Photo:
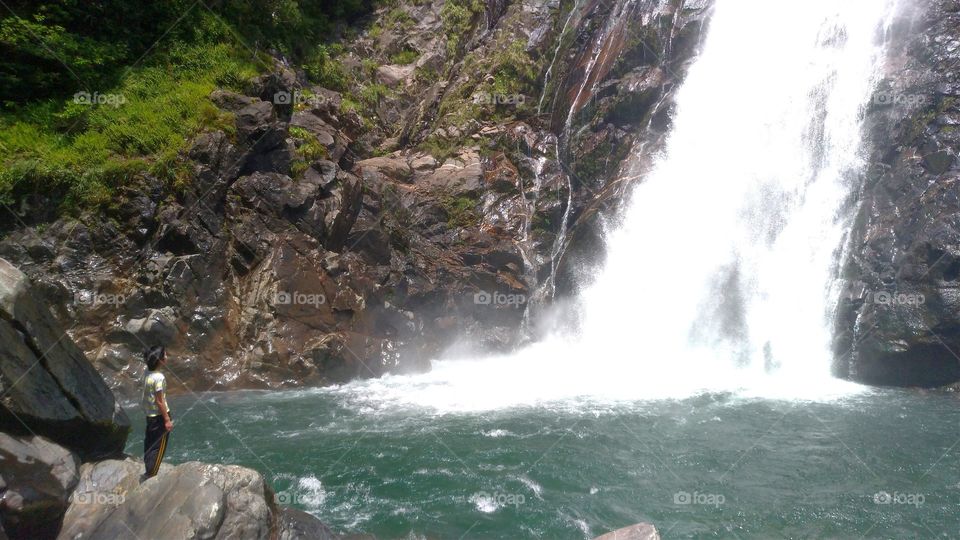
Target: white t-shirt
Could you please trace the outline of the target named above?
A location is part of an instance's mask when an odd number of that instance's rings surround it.
[[[166,388],[165,376],[158,371],[147,372],[144,378],[143,391],[141,404],[147,417],[155,417],[160,415],[160,411],[155,398],[157,392],[165,392]]]

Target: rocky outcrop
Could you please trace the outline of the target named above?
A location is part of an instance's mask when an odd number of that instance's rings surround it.
[[[867,144],[873,149],[862,191],[854,203],[860,207],[849,244],[844,276],[848,281],[838,312],[835,372],[842,377],[870,384],[931,387],[960,382],[960,204],[955,197],[960,178],[960,3],[953,0],[926,0],[902,5],[891,32],[885,73],[867,115]]]
[[[135,491],[141,482],[144,469],[143,462],[131,458],[115,459],[81,464],[76,484],[63,518],[62,526],[56,536],[63,539],[73,539],[84,538],[102,522],[118,507],[125,502],[127,494]],[[161,474],[168,472],[172,467],[164,462],[159,470]]]
[[[332,532],[328,527],[310,514],[291,508],[282,508],[277,518],[277,540],[298,540],[302,539],[321,540],[336,540],[342,537]]]
[[[0,431],[17,434],[41,435],[75,450],[84,460],[117,455],[122,452],[129,429],[129,422],[100,376],[68,335],[66,330],[51,314],[26,276],[6,260],[0,259],[0,374]]]
[[[639,523],[610,532],[595,538],[594,540],[659,540],[660,536],[656,528],[652,525],[648,523]]]
[[[254,471],[240,467],[213,465],[191,462],[176,467],[166,473],[150,479],[122,495],[123,502],[106,515],[103,520],[85,532],[82,537],[91,539],[140,538],[158,538],[163,537],[189,539],[210,538],[269,538],[273,523],[271,494],[262,477]]]
[[[75,454],[45,438],[37,436],[16,437],[0,432],[0,526],[0,531],[10,538],[40,539],[56,537],[69,502],[70,495],[77,483],[77,472],[80,462]]]
[[[176,466],[162,465],[158,475],[143,482],[144,464],[135,458],[96,460],[105,456],[121,456],[130,427],[103,381],[63,329],[59,327],[36,297],[28,279],[8,262],[0,259],[0,335],[3,344],[0,365],[4,394],[0,430],[0,538],[39,540],[57,538],[295,538],[299,537],[336,538],[334,534],[312,516],[277,506],[269,486],[258,472],[240,467],[192,463]]]
[[[334,539],[339,538],[316,518],[305,513],[276,505],[273,493],[260,474],[248,468],[190,462],[173,467],[164,465],[159,475],[141,483],[143,463],[129,458],[125,460],[112,460],[84,465],[58,538],[63,539],[169,538],[188,539],[211,538],[273,538],[286,539],[299,538]]]
[[[215,465],[193,462],[175,466],[162,464],[159,475],[144,482],[142,460],[131,458],[83,463],[71,451],[41,437],[15,437],[0,432],[0,537],[35,540],[57,538],[63,540],[137,538],[258,538],[335,540],[340,537],[313,516],[297,510],[276,505],[276,496],[259,473],[242,467]]]

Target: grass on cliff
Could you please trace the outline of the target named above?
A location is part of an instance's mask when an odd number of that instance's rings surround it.
[[[223,44],[192,46],[180,44],[167,51],[162,62],[132,69],[108,92],[42,101],[18,106],[0,116],[0,201],[9,206],[31,192],[51,197],[69,207],[98,205],[109,201],[114,188],[136,173],[148,172],[172,181],[174,173],[173,161],[192,135],[205,128],[233,130],[233,119],[213,106],[208,97],[216,87],[238,89],[257,73],[257,65],[234,47]]]
[[[37,203],[54,212],[98,205],[111,200],[116,187],[130,182],[137,173],[148,172],[176,183],[181,178],[176,165],[177,157],[194,134],[205,129],[234,130],[232,117],[219,111],[207,97],[216,87],[241,91],[250,79],[273,62],[263,51],[275,51],[302,68],[313,81],[335,90],[344,90],[352,77],[336,58],[341,50],[331,42],[372,11],[377,0],[333,0],[318,2],[259,0],[226,0],[209,5],[188,0],[107,0],[92,2],[49,0],[10,0],[0,18],[0,203],[14,207],[35,194]],[[367,100],[379,98],[376,88]]]
[[[464,38],[468,37],[473,24],[484,12],[484,2],[480,0],[446,0],[441,10],[444,35],[448,37],[446,46],[448,55],[455,57],[461,47]]]

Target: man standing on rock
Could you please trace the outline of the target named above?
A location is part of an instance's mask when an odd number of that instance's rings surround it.
[[[158,472],[166,449],[169,433],[173,428],[166,400],[166,385],[165,376],[157,370],[165,364],[166,358],[164,346],[154,346],[144,353],[145,360],[148,370],[144,377],[143,392],[141,402],[146,415],[146,426],[144,444],[145,479],[155,476]]]

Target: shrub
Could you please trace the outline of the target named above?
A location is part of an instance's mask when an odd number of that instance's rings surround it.
[[[396,53],[390,57],[390,62],[393,64],[407,65],[415,62],[419,58],[419,54],[413,50],[403,50],[403,51]]]
[[[256,67],[230,47],[222,45],[192,47],[180,45],[171,48],[166,58],[171,64],[141,67],[131,70],[110,94],[123,103],[107,104],[87,104],[69,100],[53,100],[22,106],[17,111],[0,115],[0,147],[3,151],[0,178],[0,200],[10,203],[28,193],[46,194],[71,205],[97,205],[109,198],[110,190],[138,172],[150,172],[172,181],[172,164],[178,153],[195,133],[205,129],[223,129],[229,133],[234,132],[232,116],[218,110],[207,97],[218,85],[229,86],[231,81],[245,81],[257,73]]]

